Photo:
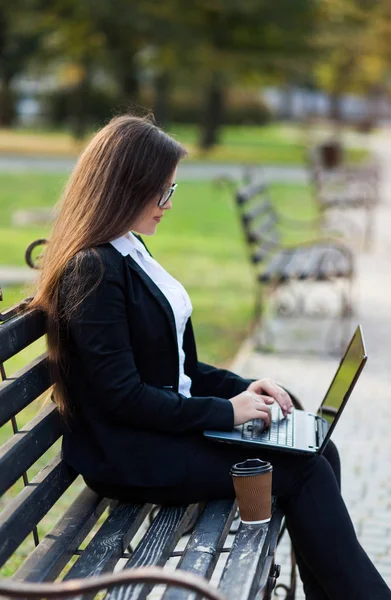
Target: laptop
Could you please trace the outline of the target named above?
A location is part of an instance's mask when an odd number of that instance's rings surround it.
[[[307,454],[316,453],[322,454],[354,388],[367,360],[367,354],[360,324],[356,330],[342,359],[323,401],[315,414],[301,410],[293,410],[291,414],[284,417],[276,401],[271,407],[272,422],[269,428],[265,428],[263,419],[256,419],[235,427],[231,432],[212,430],[205,430],[203,435],[212,440],[254,447],[255,445],[293,453]]]

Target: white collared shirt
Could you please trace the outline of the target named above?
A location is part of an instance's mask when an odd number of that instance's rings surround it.
[[[130,255],[145,272],[154,282],[165,296],[170,304],[174,315],[175,320],[179,357],[179,385],[178,392],[187,397],[190,397],[191,379],[185,374],[184,370],[185,354],[183,350],[183,337],[187,321],[192,312],[192,305],[188,294],[182,284],[173,277],[155,260],[149,255],[144,246],[131,232],[110,242],[123,256]]]

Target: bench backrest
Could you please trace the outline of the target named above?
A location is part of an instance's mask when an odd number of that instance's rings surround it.
[[[21,314],[0,313],[0,422],[1,426],[0,467],[0,562],[0,578],[12,576],[15,581],[41,582],[62,579],[86,578],[112,571],[120,559],[127,559],[127,566],[164,565],[170,557],[184,532],[197,520],[197,526],[182,560],[193,560],[195,566],[192,570],[205,577],[210,576],[217,561],[235,514],[235,505],[231,499],[216,500],[208,504],[198,520],[200,506],[196,504],[172,507],[154,507],[150,504],[123,503],[98,496],[86,487],[82,479],[62,460],[59,445],[61,438],[61,424],[58,412],[50,397],[51,382],[46,353],[36,356],[31,346],[46,333],[45,317],[39,312],[27,310]],[[27,365],[12,373],[8,361],[29,348],[33,358]],[[135,587],[132,592],[132,599],[145,598],[151,587],[149,584]],[[201,547],[212,549],[199,560]],[[30,410],[32,419],[27,424],[25,410]],[[150,524],[144,536],[146,519]],[[41,395],[50,396],[47,403]],[[138,547],[132,546],[135,538]],[[75,563],[74,555],[80,555]]]
[[[51,401],[45,404],[38,401],[38,408],[32,406],[35,401],[48,391],[51,385],[46,354],[35,356],[28,364],[7,377],[8,361],[30,346],[45,334],[45,320],[43,315],[37,311],[26,311],[21,314],[12,316],[0,325],[0,360],[2,380],[0,384],[0,420],[1,432],[0,463],[0,492],[1,502],[5,507],[0,516],[0,566],[4,565],[29,534],[33,532],[36,543],[38,539],[37,525],[76,477],[65,465],[58,454],[46,460],[41,459],[61,436],[60,420],[56,407]],[[21,424],[29,408],[31,419],[27,424]],[[42,467],[32,480],[29,471],[32,467],[35,472]],[[21,491],[16,494],[22,480],[24,485]]]
[[[41,581],[57,577],[80,543],[110,502],[84,490],[84,500],[75,505],[73,511],[76,521],[67,531],[71,516],[59,523],[54,534],[22,565],[23,558],[37,547],[44,532],[52,527],[53,512],[59,513],[58,509],[50,512],[59,499],[75,481],[77,474],[70,469],[61,458],[59,444],[62,430],[58,410],[50,399],[51,382],[46,352],[39,356],[32,345],[45,335],[46,330],[45,317],[38,311],[25,311],[19,314],[14,310],[1,314],[0,333],[0,408],[1,443],[0,450],[0,504],[3,508],[0,517],[0,573],[6,575],[13,574],[17,580]],[[20,351],[29,353],[30,362],[12,374],[7,361],[16,357]],[[70,503],[81,488],[79,482],[68,497]],[[45,557],[45,547],[50,550]],[[47,402],[43,396],[50,397]]]
[[[250,252],[250,259],[256,265],[266,259],[269,255],[274,253],[281,245],[281,241],[278,226],[278,217],[270,200],[266,184],[262,183],[254,183],[238,190],[236,194],[236,203],[238,207],[240,219],[243,230]]]

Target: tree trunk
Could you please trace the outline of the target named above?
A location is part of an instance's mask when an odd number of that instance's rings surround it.
[[[136,67],[133,62],[128,59],[121,69],[120,68],[119,82],[121,90],[121,109],[124,111],[130,111],[134,110],[134,107],[138,105],[139,97],[139,87],[138,72]]]
[[[285,120],[290,121],[294,119],[294,86],[289,82],[282,87],[282,98],[281,117]]]
[[[370,91],[368,98],[368,105],[369,103],[368,112],[366,118],[362,119],[362,125],[368,134],[377,123],[378,119],[382,117],[382,108],[383,100],[385,96],[385,91],[384,87],[380,84],[376,85],[373,85]]]
[[[334,125],[334,134],[337,139],[340,136],[343,122],[342,105],[343,94],[344,94],[349,85],[356,67],[355,60],[353,56],[348,55],[345,61],[340,64],[335,75],[332,91],[330,95],[330,109],[329,116]]]
[[[206,92],[206,98],[203,118],[201,123],[200,146],[203,150],[207,150],[214,146],[218,142],[220,129],[223,122],[224,96],[224,89],[218,74],[215,74]]]
[[[3,76],[0,83],[0,127],[11,127],[15,114],[15,109],[13,100],[12,95],[11,84],[12,78],[8,76]]]
[[[330,95],[330,99],[329,118],[334,121],[342,121],[341,100],[342,100],[340,92],[335,90]]]
[[[169,101],[170,80],[169,76],[167,72],[163,72],[156,76],[155,83],[155,96],[154,115],[156,123],[161,127],[167,126],[170,120]]]
[[[342,112],[342,90],[335,90],[330,94],[330,100],[329,117],[333,124],[333,133],[336,140],[340,139],[342,132],[343,117]]]

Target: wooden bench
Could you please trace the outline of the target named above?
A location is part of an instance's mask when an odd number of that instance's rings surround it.
[[[323,219],[324,225],[342,233],[345,237],[352,233],[351,229],[352,225],[346,212],[352,209],[358,209],[363,211],[365,215],[364,236],[364,247],[369,248],[372,241],[375,209],[379,202],[380,194],[379,190],[380,178],[380,170],[379,165],[373,158],[362,164],[341,163],[329,168],[324,164],[319,147],[310,149],[308,154],[310,175],[314,191]],[[335,211],[335,218],[330,218],[332,211]],[[328,219],[330,224],[325,225]]]
[[[46,328],[43,313],[26,309],[20,313],[20,305],[0,314],[0,422],[3,444],[0,448],[0,496],[3,510],[0,515],[0,564],[7,576],[0,580],[0,596],[26,598],[74,596],[91,599],[98,590],[106,590],[109,600],[144,599],[155,584],[166,584],[163,600],[176,600],[204,596],[212,600],[270,598],[279,573],[279,567],[273,560],[283,521],[282,512],[275,506],[270,524],[257,527],[240,525],[235,534],[231,528],[236,517],[236,503],[226,498],[201,505],[165,507],[117,502],[100,497],[87,488],[81,479],[62,459],[58,446],[61,436],[61,425],[56,406],[50,400],[42,406],[42,395],[49,395],[51,384],[45,352],[7,377],[7,362],[44,335]],[[209,583],[220,557],[229,553],[217,588]],[[162,569],[171,557],[179,557],[178,570]],[[293,569],[290,587],[284,586],[288,598],[294,599],[295,573]],[[26,407],[30,407],[30,421],[24,424]]]
[[[348,321],[352,314],[352,284],[355,272],[354,259],[352,252],[342,241],[331,238],[319,238],[291,245],[284,245],[281,236],[281,228],[292,230],[297,233],[300,229],[308,227],[308,222],[287,217],[277,213],[270,199],[270,195],[267,184],[261,182],[248,185],[236,191],[236,202],[245,239],[248,247],[250,260],[255,269],[256,285],[256,294],[254,316],[254,323],[259,323],[266,309],[272,293],[276,294],[293,282],[317,282],[337,286],[339,309],[335,321],[338,327]],[[295,290],[293,307],[283,306],[283,301],[277,302],[279,314],[293,317],[305,314],[308,289],[301,293]],[[318,312],[321,316],[323,309]]]

